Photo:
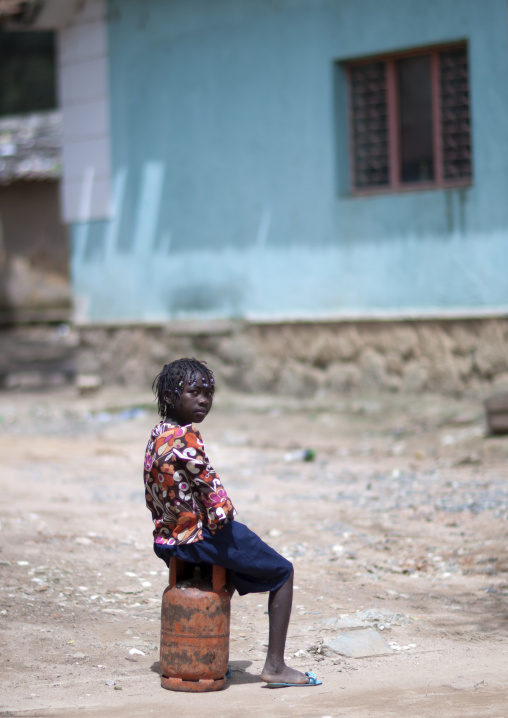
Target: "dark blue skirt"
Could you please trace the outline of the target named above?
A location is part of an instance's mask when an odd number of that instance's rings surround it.
[[[232,521],[212,534],[207,527],[203,527],[203,540],[188,544],[173,545],[161,544],[154,544],[154,552],[169,566],[170,559],[174,557],[184,560],[186,564],[199,565],[206,569],[215,564],[226,568],[231,582],[240,595],[276,590],[288,580],[294,570],[292,564],[267,544],[246,526],[238,521]]]

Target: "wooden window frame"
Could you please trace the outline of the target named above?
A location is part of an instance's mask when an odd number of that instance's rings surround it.
[[[350,183],[351,195],[358,196],[411,192],[422,190],[470,187],[473,182],[473,170],[468,178],[444,179],[443,174],[443,160],[439,53],[464,48],[468,54],[468,45],[466,41],[451,43],[422,47],[402,52],[376,55],[344,63],[346,75],[348,99],[348,107]],[[396,66],[398,60],[421,55],[430,55],[431,69],[431,86],[433,129],[433,148],[435,180],[426,182],[402,182],[400,177],[401,173],[400,158],[400,139],[398,89]],[[387,79],[388,138],[389,184],[370,187],[356,187],[355,176],[355,153],[351,69],[363,65],[367,65],[376,62],[385,62]],[[471,120],[471,103],[469,102],[470,136],[470,146],[472,143]],[[470,96],[470,77],[468,56],[468,90]]]

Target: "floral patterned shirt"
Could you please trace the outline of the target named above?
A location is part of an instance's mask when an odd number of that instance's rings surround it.
[[[211,466],[205,453],[202,437],[194,424],[184,426],[162,421],[152,431],[146,448],[144,468],[145,498],[155,526],[154,539],[156,543],[174,545],[202,540],[202,527],[206,526],[213,532],[232,520],[236,513],[219,478]]]

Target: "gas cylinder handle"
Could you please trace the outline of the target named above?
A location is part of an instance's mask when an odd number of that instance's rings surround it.
[[[175,588],[176,584],[182,578],[185,564],[183,560],[173,557],[170,560],[169,585],[170,588]]]
[[[173,557],[170,560],[169,585],[170,589],[175,588],[177,582],[182,579],[185,564],[183,560]],[[225,588],[227,577],[226,570],[224,567],[213,565],[212,578],[213,591],[219,591]]]
[[[219,591],[225,588],[226,584],[226,568],[221,566],[213,565],[212,582],[214,591]]]

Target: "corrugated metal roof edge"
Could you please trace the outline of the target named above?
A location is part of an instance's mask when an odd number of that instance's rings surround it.
[[[18,180],[30,179],[55,180],[61,177],[62,131],[62,120],[60,111],[47,111],[43,112],[8,116],[0,118],[0,182],[5,184]]]

